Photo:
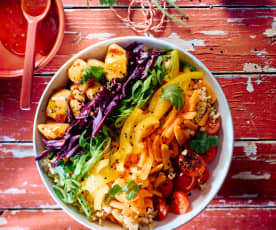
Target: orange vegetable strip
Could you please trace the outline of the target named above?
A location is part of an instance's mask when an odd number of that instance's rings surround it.
[[[175,157],[179,154],[180,150],[179,152],[179,147],[175,138],[171,143],[172,151],[172,157]]]
[[[201,119],[198,124],[200,126],[205,126],[205,125],[208,120],[209,114],[208,110]]]
[[[194,119],[197,113],[198,112],[187,112],[183,114],[182,115],[183,119],[187,119],[191,120]]]
[[[198,126],[199,125],[197,125],[193,122],[189,120],[184,120],[184,127],[186,127],[195,131],[197,130]]]
[[[173,108],[170,112],[166,118],[166,120],[163,126],[161,127],[164,129],[171,125],[175,118],[177,112],[175,108],[173,106]]]
[[[191,112],[195,111],[197,102],[198,102],[200,93],[199,90],[194,90],[192,95],[190,99],[190,104],[189,111]]]
[[[150,174],[152,174],[161,170],[162,170],[163,166],[163,163],[160,164],[151,169]]]
[[[161,140],[159,135],[156,135],[156,136],[153,142],[152,150],[154,154],[155,158],[155,159],[157,162],[161,162],[162,161],[161,154],[161,149],[160,151],[161,144]]]

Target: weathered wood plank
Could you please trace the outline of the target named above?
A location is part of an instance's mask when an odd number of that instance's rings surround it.
[[[203,8],[199,9],[187,8],[184,10],[189,16],[189,20],[186,26],[181,25],[170,20],[159,32],[153,34],[153,36],[170,41],[189,51],[202,61],[212,71],[222,71],[231,72],[235,71],[256,72],[276,72],[275,62],[276,48],[276,43],[272,44],[272,39],[268,37],[271,30],[275,26],[273,22],[276,18],[276,8],[242,9],[220,8]],[[67,60],[74,54],[83,49],[99,41],[114,37],[121,36],[138,35],[117,18],[111,10],[107,9],[94,9],[93,10],[83,9],[65,10],[65,32],[64,41],[61,48],[54,59],[44,68],[38,72],[54,72]],[[141,10],[137,10],[134,16],[138,18],[141,16]],[[119,13],[124,14],[128,11],[125,9],[119,9]],[[174,9],[172,11],[173,15],[179,16]]]
[[[234,155],[230,171],[222,188],[215,199],[210,205],[210,207],[253,207],[258,206],[276,207],[276,201],[276,141],[270,142],[239,141],[235,143]],[[0,146],[0,208],[53,208],[57,206],[48,193],[41,180],[37,170],[33,156],[32,144],[22,143],[2,144]]]
[[[188,0],[190,1],[184,0],[176,0],[175,3],[179,6],[195,6],[199,7],[206,6],[260,6],[271,5],[275,5],[275,1],[273,0],[260,1],[244,0],[241,1],[237,0],[226,0],[222,1],[218,0]],[[65,7],[78,7],[82,6],[84,7],[88,6],[87,0],[62,0]],[[118,0],[116,6],[128,6],[130,2],[129,0]],[[88,0],[89,4],[89,6],[100,6],[99,1],[100,0]],[[140,3],[137,0],[138,4]]]
[[[241,208],[233,209],[210,209],[206,208],[200,215],[178,229],[180,230],[197,229],[214,229],[218,230],[233,229],[233,230],[240,229],[252,230],[259,229],[263,229],[270,230],[275,229],[276,209],[239,209]],[[0,226],[4,229],[35,229],[39,230],[52,229],[58,230],[71,229],[75,229],[84,230],[88,229],[77,222],[70,217],[64,212],[60,210],[38,211],[40,210],[28,211],[22,211],[4,211],[0,217]]]
[[[253,138],[276,139],[275,124],[276,118],[276,114],[270,111],[276,111],[276,76],[272,75],[268,76],[264,75],[221,75],[216,77],[223,89],[229,102],[233,117],[235,133],[235,138]],[[32,127],[35,110],[40,97],[50,78],[51,77],[34,77],[33,81],[32,98],[32,111],[20,111],[19,106],[19,100],[21,80],[0,80],[0,141],[25,140],[32,140]]]

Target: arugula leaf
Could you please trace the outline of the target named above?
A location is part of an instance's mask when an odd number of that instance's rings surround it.
[[[80,178],[81,177],[82,177],[91,169],[92,169],[101,158],[104,153],[108,150],[111,143],[111,139],[110,137],[106,137],[104,140],[99,133],[95,138],[91,138],[90,143],[90,154],[91,158],[86,162],[84,164],[81,170]]]
[[[83,74],[83,81],[84,83],[89,81],[90,79],[94,79],[96,81],[101,81],[99,80],[103,79],[104,75],[104,68],[100,66],[90,66],[86,68]]]
[[[81,147],[83,148],[88,144],[85,138],[84,137],[85,133],[86,135],[87,130],[85,129],[81,135],[79,141],[80,148]]]
[[[194,139],[190,141],[190,146],[191,150],[192,150],[199,154],[204,154],[209,151],[211,146],[217,146],[218,144],[218,138],[217,136],[209,135],[208,137],[206,132],[201,132],[203,133],[199,133]]]
[[[184,92],[183,90],[179,88],[179,84],[178,82],[173,84],[167,86],[167,87],[161,89],[162,93],[160,97],[172,103],[176,110],[177,108],[177,110],[180,109],[180,110],[183,108],[184,104]]]
[[[74,171],[74,167],[72,163],[73,162],[67,161],[69,162],[63,162],[65,161],[61,160],[58,165],[54,169],[55,173],[59,175],[60,182],[67,178],[68,172],[72,172]]]
[[[100,3],[103,5],[107,5],[112,6],[118,1],[116,0],[100,0]]]

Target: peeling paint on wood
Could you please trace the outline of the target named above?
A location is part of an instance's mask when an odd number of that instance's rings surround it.
[[[236,0],[232,1],[226,0],[223,1],[219,0],[192,0],[188,1],[184,0],[172,0],[179,6],[230,6],[246,6],[251,5],[258,6],[271,5],[275,5],[275,0],[257,1],[252,2],[252,0]],[[66,6],[70,7],[75,6],[77,7],[82,6],[87,7],[87,0],[62,0],[62,1],[65,7]],[[128,0],[119,0],[116,5],[119,6],[128,6],[129,2]],[[100,6],[99,1],[92,0],[88,0],[89,4],[89,6]],[[137,1],[136,5],[139,5],[139,1]]]
[[[177,33],[173,32],[168,37],[162,38],[161,39],[172,43],[187,51],[194,51],[196,46],[206,46],[205,43],[205,41],[201,39],[185,40],[180,38],[180,37]]]
[[[276,87],[272,87],[276,85],[276,75],[272,75],[268,76],[264,75],[255,75],[220,75],[216,77],[222,87],[227,98],[230,106],[234,122],[235,134],[235,138],[260,138],[275,139],[276,137],[275,127],[270,122],[276,120],[276,114],[270,112],[276,110]],[[19,96],[21,83],[19,80],[7,81],[0,80],[0,99],[1,103],[0,108],[0,141],[19,140],[32,141],[32,130],[34,114],[39,99],[46,85],[44,83],[49,81],[50,77],[40,76],[42,77],[34,77],[33,82],[32,107],[32,111],[20,111],[19,106]],[[5,98],[14,98],[14,101],[9,101]],[[249,90],[254,89],[252,93],[248,92],[248,86]],[[248,78],[250,78],[251,83],[248,85]],[[10,116],[10,114],[15,114],[15,116]]]
[[[276,218],[276,209],[272,208],[260,209],[241,208],[231,209],[232,208],[224,209],[210,209],[206,208],[199,216],[188,223],[177,229],[179,230],[202,229],[202,225],[206,229],[236,229],[256,230],[256,225],[262,229],[270,230],[274,229],[275,224],[273,220]],[[77,222],[62,211],[48,212],[38,210],[33,212],[25,211],[18,212],[15,214],[11,214],[11,211],[5,211],[2,217],[7,219],[7,223],[2,227],[13,229],[19,226],[23,229],[33,229],[42,230],[49,229],[49,226],[54,226],[55,230],[73,229],[88,230],[88,229]]]
[[[205,44],[193,47],[188,46],[188,50],[201,60],[211,71],[223,71],[232,72],[243,71],[243,65],[246,63],[255,63],[263,68],[261,72],[266,71],[263,67],[267,65],[275,69],[275,57],[276,53],[275,44],[271,44],[270,40],[263,33],[266,29],[270,28],[273,21],[272,15],[276,15],[276,8],[239,9],[233,8],[214,8],[211,10],[207,8],[188,8],[184,10],[189,16],[189,21],[186,26],[171,21],[167,22],[160,32],[152,33],[153,36],[159,38],[167,38],[175,32],[177,35],[176,42],[184,47],[182,41],[198,41]],[[114,16],[113,12],[108,9],[76,9],[69,11],[65,9],[65,17],[66,17],[64,42],[53,61],[36,73],[54,73],[67,60],[74,54],[87,47],[105,38],[105,36],[96,37],[92,39],[87,39],[88,34],[115,34],[109,37],[136,35],[145,35],[143,34],[137,34]],[[263,57],[252,55],[252,51],[256,48],[258,50],[266,49],[267,53]],[[200,31],[224,31],[225,35],[208,35],[200,33]],[[233,18],[245,18],[240,22],[226,22]],[[134,16],[139,18],[141,11],[138,9]],[[175,16],[180,16],[174,9],[170,12]],[[126,9],[118,9],[120,14],[126,13]],[[256,34],[255,40],[249,37]]]
[[[241,172],[237,174],[231,176],[232,179],[250,180],[269,180],[271,178],[271,174],[270,173],[256,174],[252,174],[252,173],[248,171],[245,171]]]

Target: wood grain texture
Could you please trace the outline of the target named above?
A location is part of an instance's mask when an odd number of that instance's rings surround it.
[[[203,229],[230,230],[238,230],[242,229],[251,230],[256,230],[263,229],[270,230],[275,229],[276,217],[276,209],[242,209],[239,208],[235,209],[206,209],[197,217],[190,222],[177,229],[180,230]],[[33,229],[40,230],[53,229],[53,225],[55,230],[67,230],[71,229],[86,230],[88,229],[77,222],[60,210],[38,211],[40,210],[28,211],[4,211],[0,217],[1,228],[6,229]]]
[[[272,207],[276,206],[276,152],[276,141],[267,142],[241,141],[235,142],[234,155],[229,173],[222,188],[214,200],[209,207],[223,207],[242,206],[246,207],[250,206],[254,207],[256,206],[260,207],[264,205]],[[41,180],[37,170],[33,156],[32,144],[24,143],[15,143],[7,144],[1,143],[0,148],[0,208],[56,208],[57,206],[50,196]]]
[[[234,123],[235,138],[251,138],[276,139],[275,125],[276,119],[276,114],[270,111],[276,111],[276,75],[220,75],[216,77],[222,87],[227,98],[230,106]],[[41,95],[43,91],[50,79],[50,77],[41,76],[33,78],[32,101],[32,111],[20,111],[19,104],[20,80],[14,80],[10,81],[4,80],[0,80],[0,141],[14,141],[23,140],[28,141],[32,140],[32,129],[35,110]]]
[[[244,0],[193,0],[176,0],[175,3],[179,6],[193,6],[197,7],[212,6],[257,6],[274,5],[276,4],[274,0],[267,0],[263,1],[259,0],[260,1]],[[87,7],[87,0],[62,0],[65,7],[81,7],[79,6]],[[116,6],[128,6],[130,2],[129,0],[118,0]],[[90,6],[102,6],[99,4],[99,0],[88,0]]]
[[[168,20],[165,26],[158,32],[151,34],[155,37],[169,41],[190,52],[202,61],[211,71],[230,72],[276,72],[275,58],[276,52],[276,43],[265,34],[274,27],[273,21],[276,17],[276,8],[257,8],[243,9],[221,8],[186,8],[185,11],[189,16],[189,20],[186,26]],[[65,32],[64,41],[56,56],[45,68],[41,69],[38,73],[53,73],[68,59],[81,50],[99,41],[114,37],[121,36],[137,35],[134,31],[130,29],[117,18],[111,10],[107,9],[67,9],[65,12]],[[134,17],[139,18],[141,15],[141,10],[137,9]],[[128,11],[125,9],[119,9],[118,12],[123,15]],[[172,15],[179,16],[175,10],[171,10]]]

